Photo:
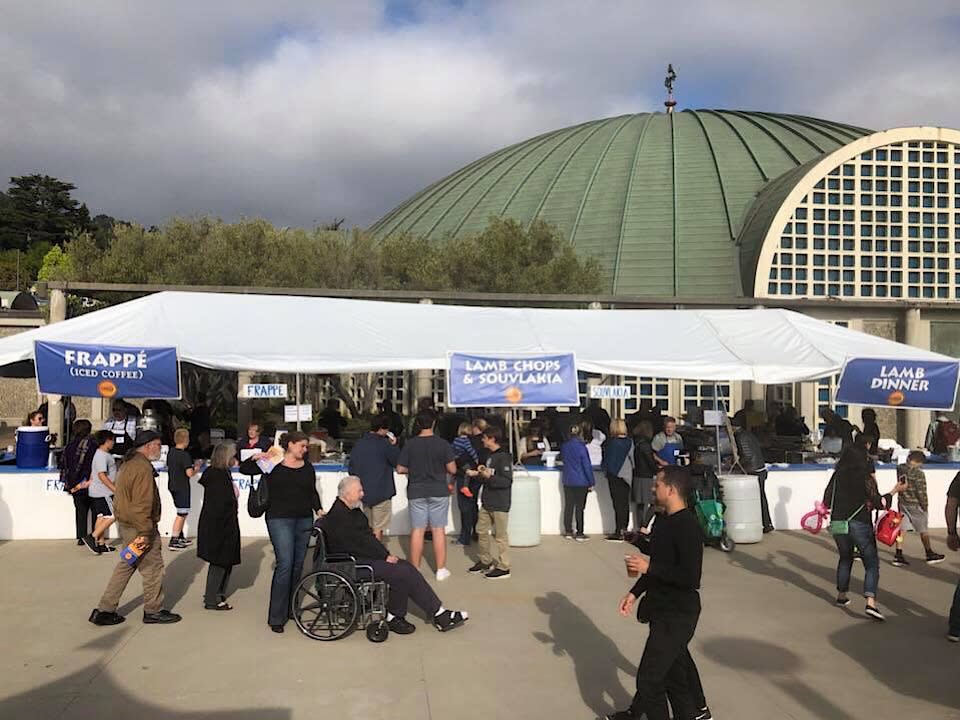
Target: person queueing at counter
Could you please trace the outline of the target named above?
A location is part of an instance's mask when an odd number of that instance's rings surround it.
[[[512,497],[513,463],[510,453],[501,447],[503,436],[502,430],[496,426],[490,426],[483,432],[484,444],[490,455],[485,466],[480,469],[466,471],[468,475],[478,478],[482,484],[480,494],[482,505],[479,510],[476,528],[479,535],[479,560],[467,571],[474,574],[483,573],[486,579],[505,579],[510,577],[508,523]],[[497,558],[493,557],[491,546],[495,541],[497,548]]]
[[[691,479],[685,468],[669,465],[658,473],[654,485],[655,501],[664,510],[657,519],[647,555],[627,555],[627,566],[632,573],[639,573],[640,577],[618,606],[620,615],[629,616],[638,598],[643,598],[637,608],[638,620],[649,623],[650,631],[637,672],[636,693],[629,708],[607,716],[607,720],[669,720],[668,692],[677,718],[710,718],[709,709],[698,710],[689,681],[696,667],[687,647],[694,635],[701,611],[699,591],[702,569],[703,547],[702,532],[694,512],[686,505]]]
[[[170,449],[167,456],[168,482],[168,489],[174,502],[176,513],[170,537],[168,549],[172,551],[177,551],[188,548],[192,541],[184,536],[183,530],[186,519],[191,509],[191,494],[190,481],[199,471],[201,464],[200,460],[194,461],[187,449],[190,439],[189,431],[182,428],[175,431],[174,435],[175,447]]]
[[[93,435],[93,441],[97,447],[92,461],[88,491],[91,502],[91,508],[96,520],[94,530],[83,538],[84,542],[90,550],[98,555],[116,549],[102,542],[107,531],[115,522],[113,507],[113,496],[116,491],[115,484],[117,469],[116,459],[112,455],[114,436],[110,431],[102,430]]]

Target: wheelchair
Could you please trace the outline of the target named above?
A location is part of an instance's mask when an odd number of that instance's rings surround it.
[[[323,528],[315,526],[311,531],[311,542],[315,542],[313,556],[313,569],[297,585],[291,599],[293,619],[301,632],[311,639],[322,641],[334,641],[350,636],[360,625],[364,626],[367,639],[378,644],[387,640],[389,633],[386,608],[388,588],[385,581],[374,579],[372,566],[360,564],[350,555],[329,553]]]

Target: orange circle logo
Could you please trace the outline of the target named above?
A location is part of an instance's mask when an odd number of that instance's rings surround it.
[[[518,403],[522,400],[523,395],[521,391],[518,387],[512,386],[505,391],[505,398],[508,402],[513,404]]]
[[[894,406],[898,406],[902,404],[905,400],[905,395],[900,391],[892,391],[889,396],[887,400],[888,404]]]
[[[112,382],[108,380],[104,380],[97,384],[97,389],[101,396],[107,398],[113,398],[117,393],[117,386]]]

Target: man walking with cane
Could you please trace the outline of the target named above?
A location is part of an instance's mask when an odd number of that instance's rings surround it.
[[[624,617],[630,614],[637,599],[643,596],[636,611],[640,622],[649,622],[649,635],[637,673],[636,693],[629,708],[608,716],[608,720],[669,720],[667,694],[671,699],[675,719],[690,720],[699,716],[687,679],[694,664],[687,647],[694,634],[701,609],[699,593],[703,550],[702,533],[694,513],[686,504],[691,479],[686,469],[678,466],[668,466],[661,469],[654,482],[655,501],[665,511],[657,519],[649,556],[639,554],[627,556],[626,563],[630,576],[641,575],[634,587],[620,602],[619,611]]]

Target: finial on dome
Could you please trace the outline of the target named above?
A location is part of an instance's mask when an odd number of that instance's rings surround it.
[[[675,82],[677,78],[677,74],[674,69],[671,62],[668,66],[664,84],[667,90],[667,98],[664,104],[668,114],[672,114],[677,103],[674,97],[673,91]]]

